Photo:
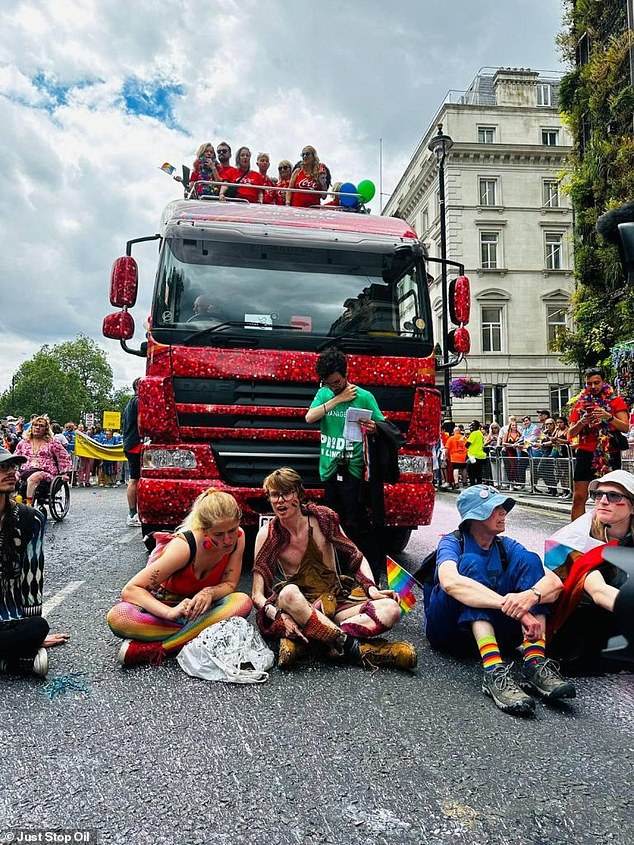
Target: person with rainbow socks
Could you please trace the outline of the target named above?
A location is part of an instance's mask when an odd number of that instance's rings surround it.
[[[458,531],[441,538],[438,548],[433,588],[425,593],[426,636],[433,648],[462,654],[465,647],[476,643],[482,660],[483,670],[482,690],[502,711],[514,714],[531,714],[535,708],[535,700],[523,690],[523,686],[547,699],[556,700],[576,697],[575,685],[562,677],[555,662],[546,657],[545,622],[549,607],[561,593],[561,582],[545,569],[538,555],[508,537],[499,537],[505,530],[506,515],[515,506],[515,500],[498,492],[495,488],[482,484],[464,490],[456,501],[461,520]],[[511,675],[512,664],[504,663],[501,652],[521,645],[523,661],[520,686]]]
[[[173,535],[160,533],[153,535],[158,542],[145,567],[126,584],[121,593],[121,601],[109,611],[107,621],[114,635],[125,639],[120,649],[118,658],[121,665],[160,664],[167,657],[175,656],[183,646],[210,625],[233,616],[248,617],[252,607],[251,597],[237,591],[245,543],[244,533],[240,526],[241,512],[237,502],[230,494],[210,488],[196,499],[189,514]]]

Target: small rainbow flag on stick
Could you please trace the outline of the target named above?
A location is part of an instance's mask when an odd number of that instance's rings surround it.
[[[413,592],[413,588],[415,584],[414,578],[404,569],[387,555],[387,578],[388,588],[392,590],[398,594],[401,611],[402,616],[411,611],[416,602]]]
[[[160,169],[164,172],[171,176],[174,172],[175,172],[176,168],[168,162],[166,162],[161,165]]]

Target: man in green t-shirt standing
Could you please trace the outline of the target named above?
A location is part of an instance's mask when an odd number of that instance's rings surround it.
[[[362,552],[370,564],[377,584],[385,573],[385,556],[381,551],[365,507],[360,498],[362,481],[364,474],[364,458],[362,436],[357,440],[346,439],[344,435],[347,411],[351,408],[369,411],[369,416],[351,424],[360,426],[360,434],[373,436],[376,429],[376,422],[384,420],[373,394],[347,380],[347,360],[345,354],[332,346],[319,356],[316,366],[321,385],[305,417],[309,424],[320,422],[321,444],[319,469],[325,492],[325,504],[338,514],[344,530]]]

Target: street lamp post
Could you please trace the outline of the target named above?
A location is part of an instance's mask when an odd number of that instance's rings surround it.
[[[449,361],[448,338],[449,328],[448,305],[447,254],[446,226],[445,191],[445,173],[444,169],[446,156],[453,145],[452,137],[442,133],[442,124],[437,125],[437,134],[429,141],[428,148],[435,156],[438,164],[439,186],[439,215],[441,243],[441,286],[442,308],[442,341],[445,414],[450,420],[452,414],[451,410]]]

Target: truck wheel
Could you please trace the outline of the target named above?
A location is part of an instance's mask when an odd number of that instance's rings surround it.
[[[389,554],[396,554],[404,551],[407,546],[410,539],[413,528],[409,527],[392,526],[383,528],[382,537],[382,546],[385,552]]]

